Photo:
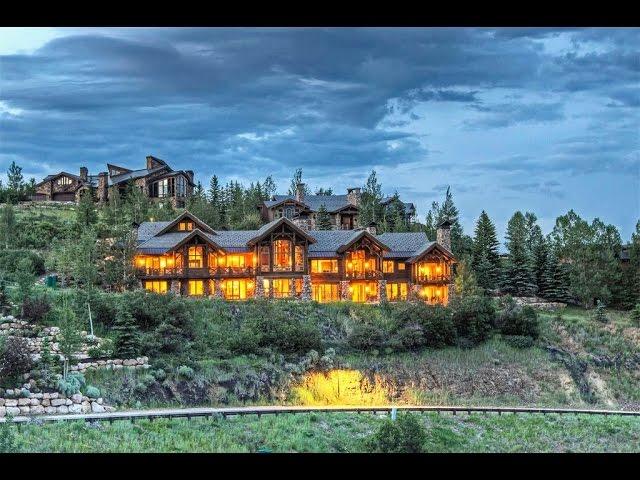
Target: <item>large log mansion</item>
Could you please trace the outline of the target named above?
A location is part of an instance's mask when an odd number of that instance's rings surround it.
[[[436,242],[429,241],[423,232],[390,233],[376,234],[375,228],[322,230],[304,229],[285,216],[274,219],[257,230],[243,231],[214,230],[186,210],[171,222],[144,222],[137,227],[137,243],[134,264],[142,287],[153,292],[241,300],[251,298],[296,298],[321,302],[348,300],[356,302],[370,302],[412,300],[446,304],[449,298],[452,279],[452,267],[455,262],[450,246],[450,223],[444,222],[438,226]]]

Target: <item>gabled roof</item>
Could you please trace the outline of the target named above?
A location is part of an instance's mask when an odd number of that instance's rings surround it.
[[[410,258],[434,242],[430,242],[424,232],[391,232],[378,235],[376,237],[390,247],[390,251],[383,254],[387,258]]]
[[[179,232],[171,232],[160,235],[153,236],[139,245],[137,249],[139,253],[156,254],[163,254],[177,248],[186,242],[196,237],[201,239],[215,248],[224,251],[224,249],[213,240],[212,235],[206,233],[197,228],[191,231]]]
[[[77,175],[62,171],[56,174],[47,175],[42,181],[36,184],[36,186],[39,186],[45,183],[56,179],[62,176],[66,176],[71,178],[79,182],[83,183],[82,179]]]
[[[309,208],[310,210],[315,212],[319,210],[321,205],[325,205],[326,210],[330,213],[334,213],[348,206],[351,206],[357,209],[358,207],[350,203],[347,198],[347,195],[305,195],[302,202],[298,202]],[[296,201],[295,196],[291,195],[274,195],[271,200],[265,201],[264,203],[267,208],[272,208],[277,206],[287,200]]]
[[[144,177],[152,174],[167,168],[166,166],[162,166],[151,169],[129,170],[128,172],[116,175],[110,177],[110,184],[114,185]]]
[[[280,197],[285,197],[280,199],[276,200],[265,201],[264,204],[269,208],[277,207],[278,206],[288,201],[292,202],[305,208],[309,208],[307,204],[300,202],[293,197],[291,196],[277,196]]]
[[[365,230],[361,230],[359,231],[354,231],[353,235],[347,242],[340,246],[337,250],[338,253],[342,253],[350,248],[354,244],[364,238],[368,238],[380,247],[384,251],[388,251],[391,249],[381,241],[375,236]]]
[[[282,217],[275,220],[264,225],[256,232],[255,236],[250,239],[246,244],[251,246],[261,240],[275,229],[283,224],[287,225],[289,227],[302,237],[306,238],[309,243],[315,243],[316,240],[306,231],[302,229],[285,217]]]
[[[455,258],[452,253],[441,245],[435,242],[431,242],[431,244],[425,247],[418,252],[412,257],[407,260],[407,263],[414,263],[418,261],[426,255],[434,250],[438,250],[446,256],[453,260]]]
[[[107,168],[109,172],[110,173],[112,169],[120,170],[124,172],[123,173],[127,172],[131,172],[133,170],[123,167],[112,164],[107,163]]]
[[[186,219],[193,221],[196,226],[201,230],[215,235],[217,233],[204,222],[194,215],[188,211],[184,211],[184,212],[177,217],[177,218],[170,222],[163,228],[156,233],[156,235],[161,235],[168,232],[170,230],[180,222]]]

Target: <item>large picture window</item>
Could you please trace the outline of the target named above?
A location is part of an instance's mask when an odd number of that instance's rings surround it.
[[[186,184],[186,180],[183,176],[178,176],[175,180],[176,192],[176,196],[179,197],[186,197],[186,189],[187,191]]]
[[[300,245],[296,245],[295,248],[295,270],[299,272],[304,270],[304,247]]]
[[[203,246],[190,246],[188,250],[188,256],[189,268],[203,268]]]
[[[402,300],[407,300],[407,283],[387,283],[386,288],[387,300],[391,301]]]
[[[260,249],[260,268],[262,272],[270,271],[270,247],[268,246],[262,246]]]
[[[254,290],[254,283],[252,280],[240,279],[238,280],[224,280],[222,284],[222,291],[225,299],[230,300],[241,300],[253,296]]]
[[[292,271],[292,250],[291,252],[292,245],[290,240],[279,239],[274,241],[273,245],[274,251],[274,271]]]
[[[335,283],[327,284],[312,284],[312,298],[316,301],[322,303],[334,301],[339,301],[339,284]]]
[[[273,279],[272,281],[273,297],[277,298],[288,297],[291,295],[290,284],[290,279]]]
[[[145,289],[150,292],[159,293],[166,293],[168,289],[168,282],[166,281],[145,281]]]
[[[311,260],[311,273],[338,273],[338,259],[323,259],[319,260]]]
[[[191,296],[202,296],[204,293],[204,281],[202,280],[189,280],[188,283],[188,294]]]
[[[383,273],[394,273],[394,261],[384,260],[383,263]]]

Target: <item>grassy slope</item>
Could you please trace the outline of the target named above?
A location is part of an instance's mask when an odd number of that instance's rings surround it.
[[[276,417],[245,417],[223,420],[171,420],[141,421],[135,424],[120,422],[90,426],[80,422],[23,426],[17,438],[19,450],[31,452],[253,452],[264,450],[275,452],[364,452],[363,439],[375,431],[383,420],[375,415],[336,414],[283,415]],[[640,419],[627,417],[611,417],[518,415],[486,416],[478,414],[459,416],[424,414],[420,418],[427,428],[428,439],[426,449],[431,452],[638,452],[640,448]]]

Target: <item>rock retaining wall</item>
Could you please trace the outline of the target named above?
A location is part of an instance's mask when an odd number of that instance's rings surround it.
[[[531,307],[543,310],[554,310],[561,309],[566,307],[566,303],[556,302],[550,302],[546,300],[539,297],[513,297],[514,301],[519,305],[524,306],[531,306]]]
[[[14,389],[9,389],[0,395],[0,418],[10,415],[17,416],[51,414],[65,414],[100,413],[114,411],[115,408],[104,404],[103,398],[92,398],[78,393],[68,398],[58,392],[48,393],[30,393],[26,396],[21,395],[24,390]]]

